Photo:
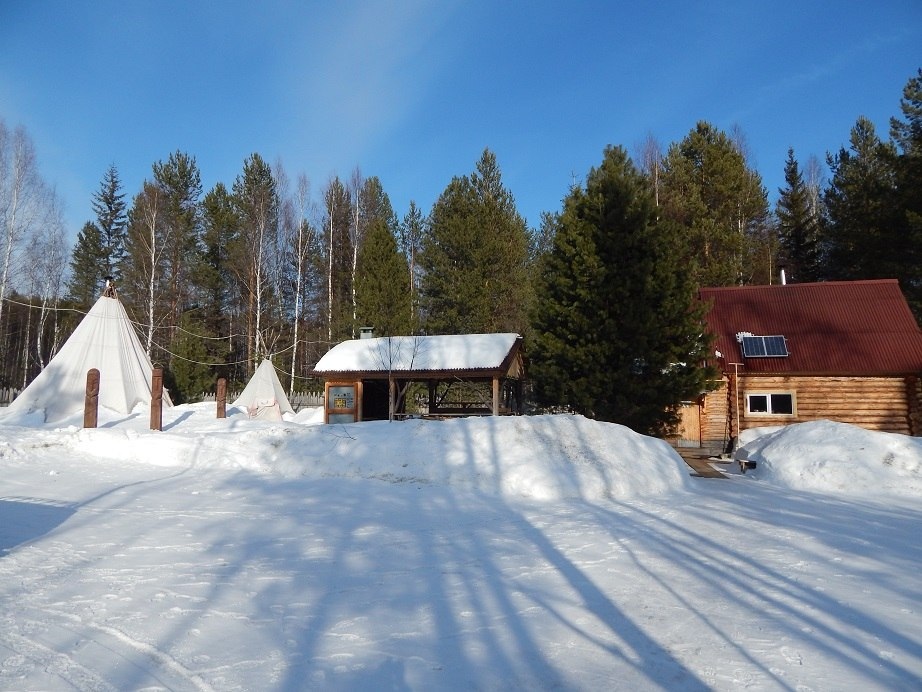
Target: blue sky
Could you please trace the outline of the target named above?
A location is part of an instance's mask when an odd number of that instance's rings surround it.
[[[922,1],[884,0],[877,2],[616,2],[468,1],[315,2],[0,0],[0,116],[10,128],[23,124],[36,144],[40,173],[61,195],[71,235],[93,216],[90,201],[110,163],[117,167],[129,202],[154,165],[178,149],[196,157],[206,191],[219,181],[230,187],[251,152],[281,163],[292,180],[304,172],[311,180],[315,199],[334,173],[347,180],[357,166],[365,176],[378,175],[400,217],[412,198],[426,214],[454,175],[470,174],[485,146],[495,151],[505,182],[530,226],[538,226],[541,211],[556,211],[569,186],[599,162],[606,144],[622,145],[631,152],[650,134],[665,146],[682,138],[702,119],[728,131],[737,125],[747,137],[751,158],[773,200],[783,182],[783,165],[789,145],[802,163],[847,144],[849,132],[859,114],[871,118],[885,138],[906,82],[922,65]]]

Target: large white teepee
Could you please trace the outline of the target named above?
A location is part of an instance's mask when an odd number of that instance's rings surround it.
[[[281,420],[283,413],[294,413],[286,394],[279,380],[271,360],[267,358],[263,360],[238,398],[233,402],[232,406],[245,407],[250,417],[266,420]]]
[[[99,298],[58,352],[41,373],[30,383],[8,407],[8,411],[25,413],[44,409],[46,422],[53,422],[84,411],[87,371],[95,367],[100,372],[99,405],[120,413],[130,413],[138,403],[151,404],[152,363],[141,345],[124,308],[117,298],[104,296]],[[162,402],[166,406],[172,405],[165,389]]]

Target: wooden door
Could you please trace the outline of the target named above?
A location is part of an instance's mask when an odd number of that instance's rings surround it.
[[[686,448],[693,447],[697,448],[701,446],[701,414],[702,406],[697,402],[683,402],[679,412],[680,418],[678,429],[678,435],[677,446]]]

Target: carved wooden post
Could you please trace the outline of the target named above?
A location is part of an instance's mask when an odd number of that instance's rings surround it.
[[[150,430],[162,430],[162,407],[163,385],[163,369],[158,367],[153,369],[152,376],[152,395],[150,413]]]
[[[98,403],[100,379],[100,373],[98,369],[93,368],[88,371],[87,375],[85,395],[84,419],[83,428],[96,428],[98,421]]]
[[[220,378],[217,380],[216,393],[217,419],[222,419],[226,418],[226,378]]]

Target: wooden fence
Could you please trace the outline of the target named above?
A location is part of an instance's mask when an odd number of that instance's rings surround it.
[[[304,392],[296,393],[288,397],[289,403],[296,412],[304,408],[313,407],[319,407],[323,405],[323,392]],[[211,402],[215,401],[216,395],[212,392],[206,392],[201,394],[198,400],[204,402]],[[226,395],[227,404],[229,405],[238,398],[243,390],[232,392],[228,391]]]
[[[323,405],[323,392],[301,392],[289,397],[289,403],[296,412],[304,408],[313,407],[318,407]],[[0,388],[0,406],[6,406],[20,393],[21,389],[11,388]],[[215,393],[201,393],[198,401],[207,402],[215,402]],[[228,392],[226,397],[228,404],[236,400],[242,390],[235,392]]]

